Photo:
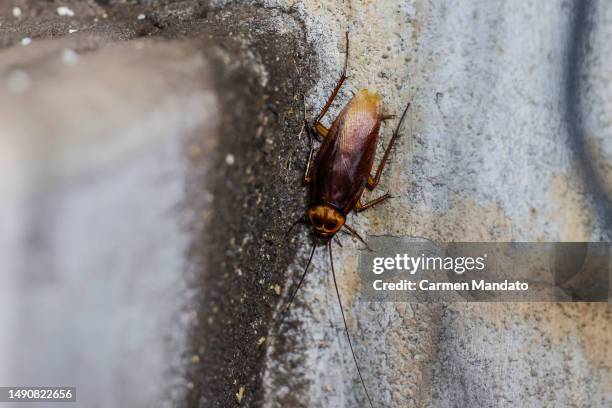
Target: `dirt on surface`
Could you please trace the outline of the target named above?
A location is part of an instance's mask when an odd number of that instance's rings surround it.
[[[194,365],[189,377],[194,386],[188,400],[189,405],[229,407],[241,400],[243,406],[260,406],[262,397],[261,376],[266,342],[274,311],[286,279],[284,273],[294,257],[299,243],[286,237],[285,233],[293,221],[303,214],[305,191],[301,184],[301,172],[305,165],[307,143],[305,137],[298,139],[302,118],[301,93],[310,85],[308,77],[296,74],[311,64],[301,38],[296,38],[293,30],[280,34],[275,25],[260,25],[271,16],[261,9],[229,8],[211,18],[217,19],[216,29],[209,31],[218,40],[229,30],[237,37],[247,36],[251,24],[259,24],[259,32],[250,39],[249,48],[245,49],[230,39],[219,42],[227,52],[217,67],[223,111],[219,135],[220,143],[213,156],[212,173],[198,166],[207,167],[211,164],[194,161],[189,203],[201,203],[207,220],[195,234],[190,256],[202,272],[202,316],[207,316],[194,334],[195,353],[202,356],[202,364]],[[237,63],[237,69],[226,69],[255,50],[265,69],[269,81],[263,86],[258,82],[262,79]],[[206,192],[213,201],[212,209],[208,210],[197,181],[199,174],[212,174],[212,191]]]

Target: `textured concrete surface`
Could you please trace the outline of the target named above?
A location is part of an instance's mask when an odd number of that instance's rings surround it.
[[[303,11],[309,34],[320,54],[323,75],[308,101],[319,107],[335,81],[342,59],[342,32],[350,29],[352,42],[349,88],[373,87],[383,94],[389,110],[397,112],[407,100],[413,101],[409,119],[380,189],[397,196],[392,202],[350,219],[364,233],[405,235],[445,241],[551,241],[610,240],[609,172],[611,139],[606,125],[609,121],[610,84],[607,43],[610,7],[604,2],[405,2],[299,2],[293,6]],[[446,305],[368,304],[359,301],[356,266],[359,244],[344,239],[344,248],[336,248],[336,265],[358,354],[371,393],[380,406],[607,406],[612,400],[610,385],[610,310],[608,305],[522,305],[502,304]],[[278,401],[309,406],[364,406],[366,401],[349,354],[328,273],[328,259],[321,250],[302,296],[302,309],[292,315],[304,325],[290,334],[298,336],[296,354],[272,361],[266,378],[269,382],[268,406],[283,406]],[[307,404],[291,385],[282,387],[288,380],[306,387]]]
[[[388,111],[398,113],[408,100],[412,108],[379,190],[396,196],[388,203],[349,219],[362,233],[403,235],[443,241],[609,241],[612,236],[610,107],[612,103],[609,41],[612,7],[604,1],[321,1],[115,1],[61,2],[74,8],[75,18],[57,16],[57,2],[17,1],[0,4],[2,87],[0,98],[0,174],[2,230],[0,247],[8,284],[0,289],[0,317],[3,327],[19,327],[18,336],[0,335],[0,350],[16,355],[0,368],[0,379],[79,373],[80,389],[99,397],[92,383],[100,381],[135,406],[150,406],[152,401],[181,402],[191,406],[234,406],[240,394],[242,406],[351,407],[366,403],[344,336],[325,251],[321,248],[286,325],[274,325],[272,312],[304,265],[309,238],[304,231],[287,241],[282,234],[304,204],[305,190],[298,186],[306,140],[294,141],[299,128],[300,94],[305,93],[308,116],[320,109],[340,73],[346,30],[351,34],[350,79],[331,115],[360,87],[380,91]],[[358,357],[376,407],[544,406],[594,407],[612,405],[610,306],[603,304],[459,304],[445,305],[377,304],[360,302],[357,262],[360,245],[343,236],[343,247],[334,249],[335,264]],[[53,350],[62,358],[41,366],[22,366],[18,357]],[[21,271],[30,271],[46,292],[25,290]],[[41,331],[37,322],[57,322],[57,313],[66,313],[78,323],[53,325]],[[40,273],[48,268],[63,279],[49,282]],[[212,97],[221,113],[218,117],[205,108]],[[131,395],[127,385],[149,391]],[[83,256],[71,255],[78,242]],[[122,46],[99,47],[130,39]],[[129,212],[129,219],[109,216]],[[388,138],[393,122],[382,133]]]

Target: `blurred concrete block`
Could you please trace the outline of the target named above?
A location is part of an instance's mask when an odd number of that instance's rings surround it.
[[[76,385],[79,406],[162,406],[186,392],[181,369],[188,348],[187,337],[193,314],[187,303],[191,296],[185,278],[184,256],[188,243],[182,210],[187,161],[184,142],[196,131],[213,141],[217,123],[217,98],[211,87],[210,68],[202,53],[188,42],[137,41],[86,52],[75,51],[70,41],[38,41],[24,54],[13,48],[0,53],[0,258],[2,262],[0,293],[0,383],[4,385]]]

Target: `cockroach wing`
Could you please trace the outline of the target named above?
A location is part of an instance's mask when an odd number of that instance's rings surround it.
[[[334,206],[345,214],[349,213],[354,207],[363,192],[372,168],[381,121],[381,103],[379,95],[366,90],[362,90],[352,98],[333,123],[317,155],[312,175],[310,197],[310,204],[326,203]]]

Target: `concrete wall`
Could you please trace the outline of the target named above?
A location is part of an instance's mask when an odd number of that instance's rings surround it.
[[[314,111],[330,91],[341,67],[344,30],[352,32],[348,91],[368,87],[380,91],[390,112],[400,112],[407,100],[412,102],[407,124],[378,192],[390,191],[396,198],[388,204],[349,218],[361,233],[405,235],[443,241],[553,241],[610,240],[611,222],[609,167],[612,138],[608,124],[610,97],[609,63],[612,56],[606,47],[612,8],[604,2],[515,2],[491,1],[337,2],[299,2],[293,6],[304,14],[310,38],[319,52],[322,76],[307,100]],[[343,248],[337,248],[335,261],[356,347],[370,391],[380,406],[581,406],[605,406],[610,404],[610,318],[609,305],[524,305],[505,304],[443,305],[371,304],[360,301],[356,268],[360,244],[345,238]],[[303,386],[311,406],[366,406],[366,402],[342,330],[342,323],[329,277],[328,257],[322,249],[315,258],[315,268],[302,293],[303,309],[292,314],[302,325],[288,335],[298,337],[296,353],[270,362],[266,379],[269,385],[268,406],[280,406],[277,401],[299,401],[294,386],[282,387],[289,377],[295,386]],[[294,264],[297,271],[304,265],[304,261]]]
[[[279,327],[273,313],[304,266],[310,242],[305,231],[286,239],[283,232],[304,209],[306,190],[299,186],[307,149],[306,138],[298,139],[303,93],[310,118],[320,109],[338,77],[343,60],[345,30],[350,32],[349,82],[331,111],[332,117],[356,90],[366,87],[380,92],[388,112],[399,113],[408,101],[413,105],[379,189],[396,197],[388,203],[348,219],[363,234],[390,234],[446,241],[609,241],[612,234],[612,139],[610,134],[612,6],[603,1],[288,1],[201,1],[67,2],[75,16],[58,16],[56,2],[18,0],[0,5],[0,200],[0,254],[3,280],[0,297],[0,385],[53,384],[77,385],[80,406],[234,406],[242,388],[242,406],[364,406],[366,402],[346,343],[324,249],[317,251],[311,272],[286,323]],[[380,407],[549,406],[593,407],[610,405],[611,320],[608,304],[463,304],[435,305],[366,303],[360,300],[357,261],[360,244],[342,236],[343,247],[334,247],[334,261],[357,354],[373,400]],[[385,142],[395,124],[392,120],[382,132]]]

